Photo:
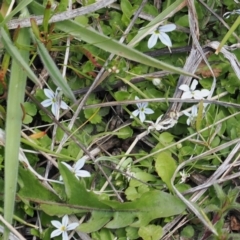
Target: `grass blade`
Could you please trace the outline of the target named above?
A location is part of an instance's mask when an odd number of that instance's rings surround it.
[[[11,224],[12,222],[14,209],[16,189],[18,176],[19,151],[20,143],[20,136],[22,120],[22,110],[20,104],[24,101],[25,89],[26,85],[27,75],[26,71],[23,71],[21,66],[15,57],[12,61],[10,81],[8,93],[7,115],[6,120],[6,135],[5,158],[5,165],[4,170],[5,174],[4,182],[5,186],[4,199],[4,218]],[[27,29],[20,29],[17,41],[19,45],[30,45],[30,39],[29,34]],[[29,52],[25,50],[19,50],[15,47],[16,53],[25,63],[29,60]],[[8,239],[9,232],[7,229],[4,233],[4,240]],[[5,47],[8,49],[10,48],[6,45],[4,40]],[[13,49],[13,45],[11,45],[10,49]],[[6,33],[3,31],[4,35]]]

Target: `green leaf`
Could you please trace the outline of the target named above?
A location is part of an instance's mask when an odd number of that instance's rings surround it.
[[[151,225],[146,226],[140,227],[139,231],[138,232],[139,236],[142,237],[143,240],[157,240],[161,239],[161,238],[163,234],[163,230],[161,226]]]
[[[125,227],[130,225],[133,227],[140,227],[146,225],[151,221],[158,218],[163,218],[182,213],[185,209],[185,204],[176,197],[164,192],[158,191],[149,191],[141,195],[141,198],[131,202],[122,203],[115,201],[101,199],[95,194],[86,189],[83,181],[76,178],[63,164],[59,164],[59,168],[64,181],[66,194],[68,199],[66,203],[60,200],[56,200],[56,196],[50,198],[47,194],[45,189],[43,196],[44,200],[41,199],[42,192],[44,188],[38,181],[37,179],[33,180],[21,175],[23,183],[20,191],[22,199],[30,200],[38,203],[41,209],[49,215],[57,215],[87,212],[91,212],[92,216],[88,222],[80,225],[77,229],[88,232],[97,231],[104,226],[108,228],[114,228]],[[32,183],[37,186],[32,192]]]
[[[13,214],[14,210],[15,198],[17,183],[18,172],[19,158],[20,136],[22,123],[22,113],[21,104],[24,100],[25,90],[27,78],[27,72],[23,70],[21,66],[18,61],[21,59],[29,69],[27,62],[29,59],[29,51],[25,50],[20,50],[13,46],[10,38],[8,43],[4,41],[8,39],[8,36],[3,28],[1,28],[2,39],[6,48],[10,51],[10,55],[13,54],[12,50],[15,49],[17,57],[13,59],[11,67],[7,103],[6,130],[5,157],[4,179],[5,183],[4,190],[5,188],[4,199],[4,217],[6,221],[10,224],[12,223]],[[26,44],[26,45],[30,44],[30,40],[27,29],[20,29],[17,41],[16,39],[17,44]],[[7,240],[8,239],[9,231],[7,228],[4,232],[4,239]]]
[[[131,18],[132,14],[132,7],[131,3],[127,0],[121,0],[120,5],[124,15],[129,19]]]
[[[29,115],[25,115],[24,120],[23,118],[23,123],[26,124],[28,124],[32,122],[33,120],[33,118]]]
[[[191,238],[192,239],[194,235],[194,229],[191,225],[187,225],[189,226],[184,227],[182,231],[181,232],[181,236],[185,238]]]
[[[118,91],[114,93],[114,95],[117,101],[123,101],[129,98],[129,92],[123,91]]]
[[[133,131],[131,127],[130,126],[126,126],[126,127],[120,129],[117,133],[118,138],[122,139],[126,139],[132,137],[133,133]]]
[[[50,191],[45,187],[43,185],[30,171],[21,167],[19,169],[19,173],[21,181],[21,188],[18,194],[22,199],[26,199],[38,201],[38,200],[53,201],[60,201],[60,200],[55,194]],[[33,187],[31,189],[31,185],[35,187]]]
[[[161,133],[159,138],[160,142],[164,144],[172,142],[172,141],[174,138],[174,136],[170,133],[166,132],[162,132],[164,133]]]
[[[31,116],[35,116],[37,112],[37,109],[35,104],[28,102],[24,102],[23,105],[26,113]]]
[[[155,164],[156,170],[158,174],[161,178],[167,185],[170,190],[172,190],[171,181],[171,179],[175,171],[177,166],[175,161],[172,157],[170,152],[164,151],[165,152],[158,153],[155,157]]]
[[[92,124],[96,124],[101,123],[102,119],[102,118],[99,114],[99,108],[93,108],[89,109],[84,109],[84,114],[85,118],[91,122]]]

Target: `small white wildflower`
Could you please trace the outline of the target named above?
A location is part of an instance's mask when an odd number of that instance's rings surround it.
[[[210,93],[210,91],[206,89],[202,89],[201,91],[199,90],[195,90],[198,83],[199,82],[195,79],[194,79],[190,87],[186,84],[183,84],[178,88],[184,92],[185,93],[183,93],[181,98],[184,99],[194,98],[195,99],[203,99],[203,98],[208,96]]]
[[[234,10],[231,12],[227,12],[223,14],[223,17],[227,19],[228,18],[231,16],[229,15],[240,14],[240,9],[236,9],[238,10]]]
[[[166,32],[170,32],[176,29],[176,25],[174,24],[169,24],[162,26],[158,27],[158,29],[154,31],[148,41],[148,47],[149,49],[154,47],[156,44],[158,39],[165,45],[169,47],[173,46],[172,45],[171,39],[169,37],[166,33]]]
[[[63,101],[59,99],[59,88],[56,89],[55,93],[51,90],[45,88],[44,91],[44,92],[48,99],[45,100],[41,102],[41,105],[45,107],[51,106],[51,110],[54,116],[56,117],[57,115],[57,113],[60,108],[65,110],[68,109],[68,105]]]
[[[144,122],[146,118],[145,114],[152,114],[155,112],[152,109],[148,108],[147,109],[148,103],[144,102],[145,103],[138,103],[136,104],[138,108],[138,109],[132,112],[132,115],[134,115],[129,118],[133,118],[133,116],[137,117],[139,114],[140,121],[143,122]],[[136,95],[135,100],[139,100],[139,99]]]
[[[186,173],[185,173],[184,169],[181,173],[180,171],[181,179],[180,183],[185,183],[188,177],[190,177],[190,174]]]
[[[183,114],[187,116],[188,116],[187,123],[187,125],[189,125],[194,122],[196,117],[197,117],[198,113],[197,107],[198,106],[194,105],[192,107],[191,113],[187,112],[188,111],[183,111]]]
[[[79,179],[79,177],[89,177],[92,175],[89,172],[85,170],[81,170],[85,163],[85,159],[84,158],[80,158],[73,167],[68,164],[64,162],[60,162],[63,164],[75,175],[75,177]],[[62,177],[59,178],[62,179]]]
[[[73,223],[69,224],[68,225],[69,221],[68,215],[66,215],[62,218],[62,222],[57,221],[55,220],[51,221],[52,225],[57,228],[57,229],[52,232],[50,237],[52,238],[60,235],[61,233],[62,235],[62,239],[64,240],[68,240],[68,236],[67,231],[69,231],[74,229],[80,224],[76,223]]]

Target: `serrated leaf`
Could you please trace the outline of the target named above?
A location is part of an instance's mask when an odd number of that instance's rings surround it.
[[[160,153],[155,156],[155,164],[156,170],[158,174],[161,178],[167,185],[170,190],[172,190],[171,181],[171,179],[177,167],[176,164],[175,160],[172,157],[170,152],[165,151]]]

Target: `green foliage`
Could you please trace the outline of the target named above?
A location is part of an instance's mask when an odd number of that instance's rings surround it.
[[[63,178],[67,199],[67,203],[60,202],[60,199],[53,193],[48,190],[34,178],[32,174],[25,170],[20,170],[21,178],[21,189],[18,195],[23,199],[33,201],[39,204],[40,208],[49,215],[54,215],[87,212],[91,211],[91,217],[89,221],[80,225],[79,230],[86,232],[93,232],[99,230],[104,226],[109,229],[116,228],[122,228],[130,225],[138,228],[147,224],[154,219],[158,218],[162,218],[178,214],[184,211],[185,205],[177,198],[169,194],[159,191],[150,191],[145,194],[143,193],[140,199],[130,202],[122,203],[112,200],[100,200],[98,196],[95,194],[86,190],[83,180],[79,181],[64,165],[59,164],[60,171]],[[30,191],[32,182],[35,187],[33,191]]]
[[[155,155],[155,164],[156,170],[158,174],[165,183],[167,184],[168,188],[172,190],[171,183],[171,179],[176,169],[176,162],[171,155],[171,153],[166,151],[165,152],[157,153],[159,154]]]
[[[60,0],[57,8],[53,10],[53,1],[17,1],[6,16],[11,1],[3,1],[1,5],[0,24],[1,28],[0,55],[1,62],[0,77],[0,128],[6,130],[6,137],[0,130],[0,210],[8,214],[13,212],[13,204],[10,210],[5,206],[16,197],[6,197],[13,188],[4,186],[7,183],[18,183],[14,214],[20,218],[19,223],[29,225],[30,217],[35,216],[37,210],[41,231],[30,225],[31,235],[41,239],[50,239],[50,235],[54,228],[51,224],[51,220],[60,220],[65,214],[84,219],[77,230],[87,233],[91,239],[107,240],[160,239],[167,236],[163,229],[183,213],[187,221],[178,232],[174,232],[171,238],[197,239],[210,234],[209,239],[239,239],[234,234],[226,232],[224,228],[229,211],[240,208],[238,201],[239,191],[233,180],[204,188],[205,193],[198,199],[194,193],[184,193],[192,188],[203,183],[217,171],[221,170],[221,165],[231,153],[240,135],[240,122],[239,107],[221,106],[221,102],[240,104],[239,90],[240,82],[228,59],[222,54],[209,53],[206,57],[216,75],[216,86],[213,92],[216,102],[210,102],[206,109],[202,103],[183,102],[181,111],[198,103],[198,112],[195,124],[188,126],[186,116],[180,116],[175,126],[167,129],[147,131],[148,122],[132,121],[129,114],[137,108],[135,104],[129,105],[127,101],[137,96],[141,99],[152,99],[163,98],[164,102],[149,102],[147,106],[155,112],[147,116],[147,120],[156,121],[160,115],[164,115],[172,104],[167,99],[172,98],[178,84],[179,74],[193,76],[194,70],[200,79],[196,90],[212,88],[213,79],[207,66],[203,60],[196,71],[185,65],[190,52],[188,48],[190,32],[189,15],[190,6],[186,7],[186,1],[181,0],[155,1],[147,1],[135,22],[131,22],[142,3],[141,0],[122,0],[106,6],[106,2],[99,4],[95,0],[83,1],[81,9],[78,1],[72,1],[73,14],[77,7],[80,15],[72,19],[63,20],[70,16],[68,8],[69,0]],[[226,44],[238,43],[238,39],[226,29],[218,19],[214,16],[199,1],[194,1],[196,12],[196,31],[199,25],[199,45],[203,46],[210,41],[221,41],[225,35]],[[46,99],[43,89],[48,88],[55,90],[59,85],[63,91],[62,99],[70,108],[57,121],[53,121],[39,104]],[[159,26],[174,22],[178,26],[174,32],[167,32],[174,46],[168,49],[159,39],[153,49],[148,49],[147,43],[153,31]],[[220,18],[224,12],[236,10],[238,6],[235,1],[210,0],[205,2]],[[92,176],[78,179],[60,161],[68,162],[72,166],[82,157],[87,160],[80,171],[88,170]],[[10,31],[13,23],[29,16],[30,13],[32,26]],[[237,174],[237,155],[221,175],[224,180],[227,174]],[[232,14],[229,18],[224,18],[228,25],[234,27],[237,37],[240,32],[236,14]],[[21,162],[18,175],[19,146],[22,148],[26,162]],[[202,222],[213,230],[213,224],[219,236],[212,236],[207,228],[203,230]],[[183,194],[184,198],[188,200],[195,196],[186,206],[176,194],[176,190]],[[237,67],[240,51],[237,49],[231,52]],[[34,23],[35,15],[44,16],[42,25]],[[103,106],[113,101],[126,101],[123,106],[117,105]],[[62,18],[52,25],[48,23],[59,14],[64,14]],[[161,79],[161,86],[155,86],[152,80],[156,77]],[[27,82],[26,88],[30,95],[25,95],[25,84],[26,76],[33,82]],[[46,182],[36,177],[37,173],[49,179]],[[195,210],[194,214],[183,210],[192,206]],[[85,95],[91,86],[95,86],[89,97]],[[90,108],[86,109],[86,105],[103,104]],[[63,176],[63,182],[58,182],[59,175]],[[184,65],[192,74],[182,70]],[[190,175],[184,179],[183,170]],[[115,115],[118,122],[111,122]],[[196,160],[188,161],[198,156],[202,156]],[[161,70],[169,71],[166,76]],[[8,165],[15,159],[14,165]],[[171,184],[173,176],[177,177]],[[20,145],[20,129],[22,132]],[[68,129],[67,133],[61,127]],[[75,234],[74,239],[80,238]]]

